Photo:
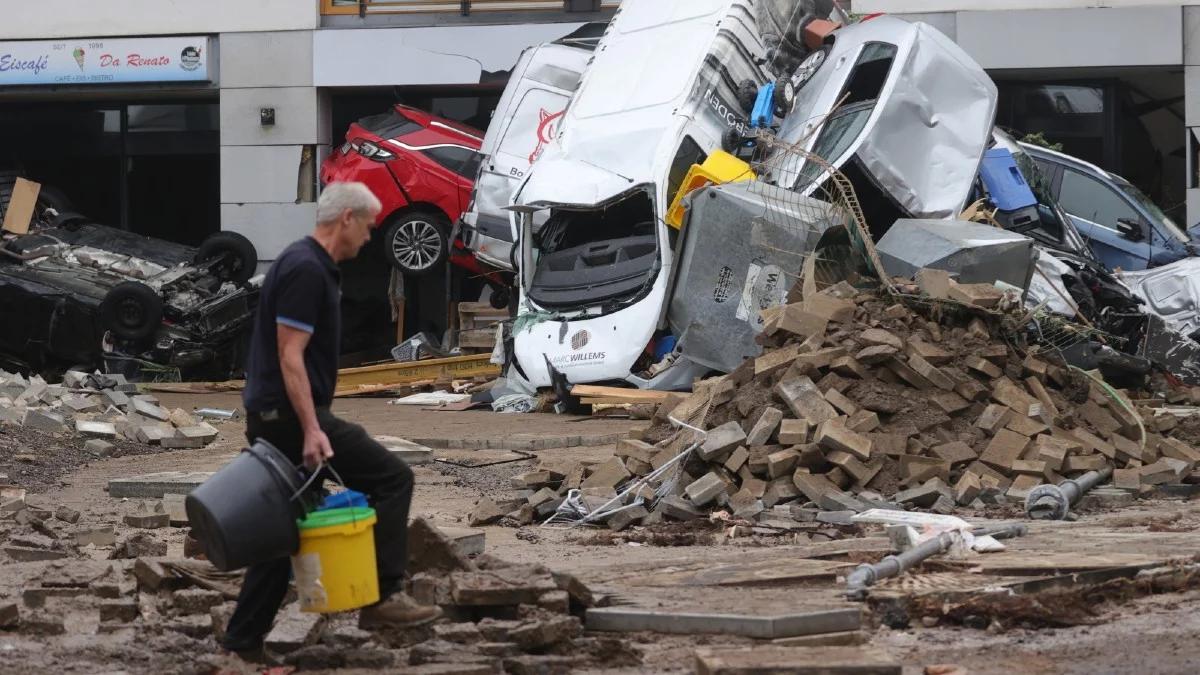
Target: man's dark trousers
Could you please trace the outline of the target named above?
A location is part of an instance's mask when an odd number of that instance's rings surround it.
[[[334,453],[330,463],[349,488],[365,493],[377,515],[374,533],[381,599],[400,589],[407,558],[406,540],[408,515],[413,489],[413,474],[408,466],[368,435],[362,427],[336,418],[328,409],[318,409],[317,415],[320,426],[327,436]],[[233,652],[258,648],[269,631],[288,589],[291,571],[290,558],[282,558],[251,566],[246,573],[235,612],[228,625],[224,646]],[[278,420],[267,421],[253,413],[248,415],[246,436],[251,443],[260,438],[272,444],[298,465],[302,462],[303,434],[296,416],[289,411],[283,411]]]

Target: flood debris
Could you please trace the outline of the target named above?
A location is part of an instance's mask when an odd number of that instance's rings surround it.
[[[963,284],[923,269],[914,281],[895,279],[899,293],[841,282],[809,293],[791,291],[799,301],[764,311],[763,353],[724,376],[697,381],[692,394],[669,396],[660,402],[652,423],[619,443],[613,456],[570,465],[545,465],[513,478],[514,500],[481,502],[479,522],[505,518],[516,523],[566,522],[607,525],[613,530],[714,517],[732,527],[771,528],[811,536],[831,527],[855,527],[852,516],[872,508],[911,509],[941,513],[1009,513],[1038,489],[1036,502],[1068,480],[1086,476],[1085,489],[1112,476],[1112,489],[1143,497],[1156,485],[1195,482],[1200,452],[1176,436],[1178,420],[1133,401],[1154,401],[1152,392],[1115,389],[1096,373],[1084,373],[1065,362],[1060,353],[1012,326],[1024,310],[1017,304],[996,304],[982,284]]]

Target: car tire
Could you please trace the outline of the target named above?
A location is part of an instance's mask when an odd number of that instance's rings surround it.
[[[795,89],[790,78],[785,77],[779,79],[776,83],[774,91],[773,104],[775,115],[781,119],[786,117],[791,111],[795,102]]]
[[[72,211],[63,211],[49,222],[50,227],[55,228],[61,228],[73,232],[77,230],[83,225],[89,223],[90,219],[83,215]]]
[[[731,154],[735,154],[740,145],[744,140],[741,134],[734,128],[729,128],[722,134],[721,145],[724,151]]]
[[[215,275],[223,281],[231,281],[235,283],[245,283],[254,275],[258,262],[258,254],[252,242],[242,235],[235,232],[223,231],[211,235],[202,242],[194,258],[195,264],[201,264],[223,256],[225,260],[211,268]]]
[[[492,308],[498,310],[505,309],[510,306],[511,298],[511,291],[507,288],[493,288],[492,292],[489,298],[489,303]]]
[[[415,277],[426,276],[440,269],[448,258],[450,222],[443,214],[415,210],[393,218],[386,229],[383,241],[385,257],[392,266],[407,276]]]
[[[748,79],[742,81],[737,88],[737,102],[747,116],[751,115],[759,93],[759,86],[753,81]]]
[[[119,283],[107,293],[100,306],[100,316],[103,327],[122,339],[137,342],[141,342],[152,336],[162,323],[163,315],[163,302],[159,293],[147,285],[133,281]]]

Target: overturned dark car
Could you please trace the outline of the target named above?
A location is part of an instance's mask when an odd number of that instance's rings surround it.
[[[226,379],[240,375],[251,316],[258,300],[260,280],[253,279],[258,256],[251,242],[234,232],[217,232],[195,248],[146,237],[79,219],[60,218],[46,226],[4,242],[0,249],[0,315],[7,320],[0,330],[0,367],[50,375],[69,369],[92,370],[123,374],[131,380],[175,380]]]

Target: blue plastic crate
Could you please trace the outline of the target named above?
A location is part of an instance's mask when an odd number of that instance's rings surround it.
[[[1017,165],[1015,159],[1009,150],[1002,148],[994,148],[986,152],[980,169],[980,175],[991,196],[993,202],[1001,212],[1015,212],[1038,204],[1037,200]]]

